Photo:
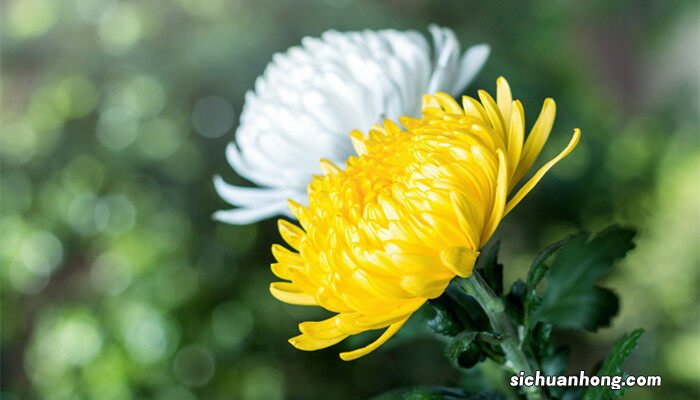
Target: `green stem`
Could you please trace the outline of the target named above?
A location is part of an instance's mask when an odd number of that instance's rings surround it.
[[[475,298],[487,314],[495,333],[499,334],[501,338],[501,345],[506,357],[505,365],[513,374],[517,374],[521,371],[530,376],[534,376],[534,371],[520,345],[519,339],[515,329],[505,311],[505,307],[499,296],[495,295],[486,283],[475,270],[470,278],[456,280],[458,285],[468,294]],[[539,387],[533,386],[523,386],[522,388],[528,400],[542,400],[547,398],[545,393]]]

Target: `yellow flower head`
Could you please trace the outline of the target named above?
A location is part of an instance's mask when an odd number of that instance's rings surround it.
[[[578,143],[581,133],[576,129],[568,146],[556,157],[543,166],[508,200],[509,193],[534,163],[549,135],[555,116],[555,102],[548,98],[528,137],[524,140],[525,117],[521,102],[513,101],[506,79],[498,78],[496,101],[486,91],[479,91],[480,101],[464,96],[461,107],[450,95],[442,93],[424,97],[423,118],[401,118],[405,131],[391,121],[374,127],[367,137],[356,131],[351,134],[358,157],[349,157],[344,171],[324,160],[320,162],[325,176],[317,176],[309,183],[309,208],[290,201],[290,208],[301,224],[301,228],[285,220],[279,220],[279,230],[284,239],[296,252],[274,244],[272,250],[277,262],[271,266],[274,274],[287,282],[272,282],[270,289],[275,298],[290,304],[321,306],[337,315],[322,321],[308,321],[299,324],[300,334],[289,341],[300,350],[317,350],[336,344],[349,336],[370,330],[387,328],[378,339],[366,347],[340,354],[343,360],[352,360],[371,352],[389,339],[426,300],[439,297],[454,276],[469,277],[479,251],[492,235],[503,217],[529,192],[549,169],[568,154]]]

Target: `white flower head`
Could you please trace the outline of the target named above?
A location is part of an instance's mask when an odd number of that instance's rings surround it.
[[[292,199],[302,204],[307,204],[306,188],[313,175],[320,173],[319,161],[323,158],[341,166],[354,153],[349,134],[353,130],[367,131],[373,125],[387,118],[396,121],[400,116],[420,116],[422,95],[443,91],[459,96],[482,67],[489,55],[489,47],[483,44],[470,47],[462,56],[459,43],[452,30],[430,25],[434,51],[423,35],[414,31],[385,30],[342,33],[328,30],[319,38],[304,37],[301,45],[275,55],[262,76],[257,79],[254,90],[247,92],[236,135],[236,143],[230,143],[226,150],[227,159],[238,174],[257,184],[261,188],[249,188],[230,185],[219,176],[214,178],[215,188],[222,198],[238,208],[215,212],[214,219],[233,224],[251,223],[278,214],[290,216],[286,199]]]

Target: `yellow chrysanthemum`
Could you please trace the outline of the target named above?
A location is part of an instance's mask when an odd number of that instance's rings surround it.
[[[525,117],[521,102],[513,101],[506,79],[498,78],[496,101],[486,91],[479,91],[480,101],[465,96],[461,106],[449,95],[442,93],[424,97],[423,118],[401,118],[405,131],[390,120],[373,128],[367,137],[356,131],[351,134],[359,157],[349,157],[345,171],[326,161],[321,161],[324,176],[316,176],[308,187],[309,208],[290,201],[290,207],[302,228],[284,220],[279,220],[279,230],[284,239],[296,252],[274,244],[272,250],[277,262],[271,266],[274,274],[287,281],[272,283],[270,289],[275,298],[290,304],[317,305],[337,314],[327,320],[302,322],[299,326],[301,334],[289,342],[301,350],[316,350],[333,345],[352,335],[371,330],[387,328],[379,338],[368,346],[339,355],[345,360],[352,360],[371,352],[389,339],[426,300],[439,297],[454,276],[469,277],[481,248],[493,234],[502,218],[529,192],[549,169],[568,154],[578,143],[581,133],[576,129],[568,146],[556,157],[547,163],[508,200],[509,193],[534,163],[549,135],[555,116],[555,102],[548,98],[528,137],[524,140]]]

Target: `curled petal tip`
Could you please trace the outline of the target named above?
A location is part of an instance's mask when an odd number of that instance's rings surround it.
[[[300,228],[286,220],[282,219],[278,219],[278,229],[281,235],[286,242],[295,249],[298,250],[302,239],[305,233]]]
[[[338,354],[343,361],[351,361],[361,357],[368,354],[376,349],[383,344],[395,334],[404,324],[407,321],[408,317],[389,326],[380,337],[370,344],[362,348],[352,351]]]
[[[320,160],[320,166],[322,171],[325,176],[334,175],[342,171],[341,170],[340,168],[339,168],[329,160],[328,160],[324,158]]]
[[[422,109],[424,110],[430,108],[439,108],[440,104],[435,96],[427,94],[426,94],[422,96]]]
[[[350,133],[351,142],[354,148],[358,155],[363,155],[367,153],[367,149],[365,143],[365,136],[359,131],[355,130]]]

